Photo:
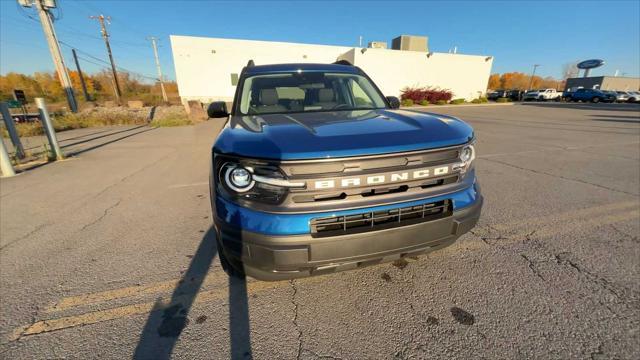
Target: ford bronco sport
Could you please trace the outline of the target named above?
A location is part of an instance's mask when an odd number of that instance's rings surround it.
[[[483,200],[474,170],[475,149],[473,128],[456,117],[399,110],[398,98],[384,96],[367,75],[357,67],[345,64],[287,64],[255,66],[250,62],[241,73],[230,114],[224,102],[213,102],[208,109],[209,117],[230,117],[213,146],[210,179],[210,194],[220,260],[225,271],[232,276],[248,275],[261,280],[288,279],[357,268],[443,248],[474,227],[480,215]]]

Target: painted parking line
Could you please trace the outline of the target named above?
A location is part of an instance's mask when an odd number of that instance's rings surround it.
[[[57,302],[46,307],[44,313],[50,313],[67,310],[71,308],[82,306],[92,305],[115,300],[120,300],[128,298],[139,297],[171,291],[180,285],[182,280],[171,280],[167,281],[159,282],[144,285],[127,287],[99,292],[79,295],[64,298]],[[217,286],[226,282],[226,276],[219,272],[208,274],[200,287],[204,288],[211,286]],[[190,279],[191,282],[199,281],[199,279]]]
[[[13,335],[13,340],[26,336],[39,334],[84,325],[88,325],[143,314],[147,314],[153,311],[163,310],[177,304],[190,302],[191,295],[183,295],[175,298],[173,302],[169,296],[163,297],[154,302],[146,302],[129,305],[103,310],[90,312],[73,316],[69,316],[38,321],[30,325],[15,331]],[[212,290],[199,292],[195,297],[194,304],[224,299],[228,298],[228,287],[222,287]],[[254,281],[247,284],[247,293],[251,294],[269,289],[280,287],[284,285],[288,286],[288,281],[274,282],[266,282]]]

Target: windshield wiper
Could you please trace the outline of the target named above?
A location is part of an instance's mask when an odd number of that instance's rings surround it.
[[[316,132],[314,128],[307,125],[288,115],[285,115],[283,116],[294,122],[302,126],[311,132],[311,133],[316,134]]]

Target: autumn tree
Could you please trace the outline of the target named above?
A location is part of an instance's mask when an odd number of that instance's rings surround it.
[[[490,75],[487,88],[493,90],[500,89],[501,87],[500,74],[495,73]]]

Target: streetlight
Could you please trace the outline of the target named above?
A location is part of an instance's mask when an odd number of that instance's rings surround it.
[[[533,67],[533,71],[530,80],[527,90],[528,91],[530,90],[533,82],[533,79],[535,75],[537,67],[541,66],[539,65],[541,64],[534,64]]]

